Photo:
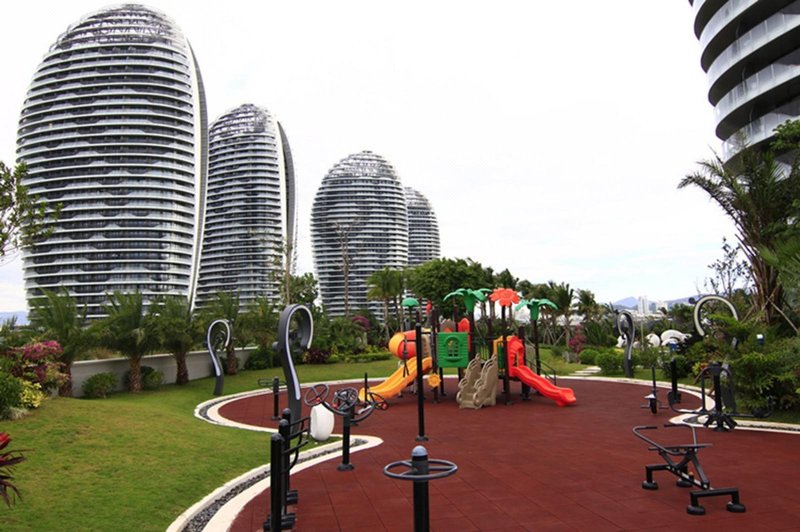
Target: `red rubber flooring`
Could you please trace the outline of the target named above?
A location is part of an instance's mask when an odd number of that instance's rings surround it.
[[[500,393],[497,406],[476,410],[460,410],[455,401],[455,381],[448,380],[450,394],[435,405],[428,389],[424,412],[429,457],[454,461],[460,470],[453,476],[430,482],[430,529],[447,532],[477,530],[590,530],[594,532],[609,530],[800,530],[800,436],[739,430],[723,433],[698,428],[698,441],[714,445],[699,452],[699,459],[714,487],[738,487],[747,513],[735,514],[724,510],[729,497],[702,498],[706,516],[688,516],[689,490],[675,486],[676,477],[666,472],[654,473],[661,489],[653,492],[641,489],[645,464],[663,463],[660,457],[630,432],[633,425],[658,424],[659,429],[648,434],[660,443],[690,443],[690,430],[661,428],[673,413],[664,409],[655,416],[641,406],[650,387],[630,384],[561,379],[559,385],[572,387],[579,401],[574,406],[561,408],[539,395],[524,403],[519,396],[519,384],[513,384],[512,405],[504,405]],[[409,460],[418,432],[416,395],[390,399],[390,410],[374,413],[352,433],[375,435],[385,440],[381,446],[351,454],[352,471],[337,471],[342,455],[292,475],[292,488],[299,490],[296,531],[413,531],[412,483],[385,477],[382,467],[396,460]],[[221,409],[224,416],[245,423],[272,426],[272,396],[258,396],[237,401]],[[243,509],[230,529],[234,531],[260,531],[269,511],[268,489]],[[684,407],[696,408],[697,400],[684,394]],[[335,432],[341,432],[341,420],[337,418]]]

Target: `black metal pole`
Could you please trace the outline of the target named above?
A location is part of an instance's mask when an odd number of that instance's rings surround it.
[[[503,349],[504,363],[505,369],[503,377],[503,386],[506,406],[512,404],[510,396],[510,380],[509,376],[510,368],[510,363],[508,350],[505,315],[505,306],[501,306],[501,336]]]
[[[422,333],[421,323],[417,323],[415,327],[415,336],[417,379],[418,417],[418,435],[415,441],[428,441],[425,431],[424,408],[424,389],[423,372]]]
[[[288,449],[290,445],[291,438],[290,429],[290,420],[285,417],[279,421],[279,427],[278,431],[281,436],[284,445],[281,458],[279,462],[282,473],[282,503],[284,512],[288,511],[289,497],[289,483],[290,479],[289,466],[289,456]],[[286,415],[286,410],[283,414]]]
[[[336,469],[340,471],[348,471],[354,469],[354,467],[350,462],[350,434],[351,430],[352,408],[343,418],[343,433],[342,462]]]
[[[273,413],[272,420],[275,421],[280,419],[279,412],[279,406],[280,384],[280,380],[278,377],[274,377],[272,382],[273,400]]]
[[[263,525],[263,530],[278,531],[282,530],[282,520],[283,510],[282,506],[283,496],[282,482],[283,474],[281,468],[284,443],[283,438],[279,433],[273,433],[271,437],[270,452],[270,513],[267,520]]]
[[[415,480],[413,484],[414,526],[414,532],[429,532],[429,495],[428,480],[418,481]],[[429,463],[427,451],[423,446],[416,446],[412,452],[412,467],[415,475],[422,476],[429,474]]]

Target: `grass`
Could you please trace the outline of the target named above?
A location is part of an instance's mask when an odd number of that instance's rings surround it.
[[[151,392],[115,394],[104,400],[58,398],[47,400],[27,417],[13,422],[3,422],[1,430],[9,433],[13,440],[10,449],[26,450],[27,460],[16,466],[14,482],[24,498],[11,508],[2,508],[2,530],[163,531],[181,513],[222,484],[268,461],[269,438],[267,434],[216,426],[195,418],[193,412],[197,404],[212,398],[213,379],[201,379],[180,387],[173,385]],[[396,359],[385,361],[298,367],[299,378],[304,382],[360,378],[367,372],[372,376],[386,376],[396,368]],[[243,373],[225,378],[225,394],[255,389],[259,378],[284,377],[281,368]]]

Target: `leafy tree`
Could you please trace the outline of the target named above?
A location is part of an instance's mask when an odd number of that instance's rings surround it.
[[[394,270],[388,267],[384,267],[383,269],[377,270],[370,275],[367,279],[368,288],[367,297],[371,300],[380,300],[383,304],[383,322],[382,327],[384,330],[387,343],[390,337],[389,324],[389,301],[397,299],[403,292],[403,272],[400,270]]]
[[[410,270],[408,278],[409,288],[418,296],[428,300],[439,309],[445,309],[444,297],[448,294],[457,290],[463,286],[485,286],[480,266],[470,260],[441,258],[426,262]]]
[[[290,278],[290,300],[292,303],[303,304],[310,308],[314,306],[319,294],[317,281],[312,273],[307,272],[300,276],[292,275]]]
[[[713,159],[699,162],[699,171],[686,176],[679,184],[678,188],[695,186],[705,191],[733,222],[742,251],[747,259],[754,284],[753,302],[767,324],[773,322],[782,299],[782,289],[776,269],[766,261],[758,249],[772,249],[793,223],[792,214],[793,205],[800,199],[800,170],[796,160],[787,168],[776,160],[776,150],[798,145],[790,134],[795,128],[790,124],[776,131],[776,141],[767,149],[758,149],[747,145],[743,142],[736,156],[725,164],[717,154]]]
[[[86,306],[79,310],[76,304],[75,299],[71,297],[66,289],[63,288],[57,292],[42,290],[43,296],[31,301],[32,308],[30,317],[32,326],[39,330],[43,336],[56,340],[61,346],[63,351],[59,358],[67,378],[59,388],[59,395],[67,397],[72,396],[72,382],[71,367],[81,350],[91,347],[94,342],[93,332],[88,326],[86,315],[87,311]]]
[[[157,317],[156,325],[160,344],[171,353],[176,362],[176,384],[185,385],[190,381],[186,359],[187,354],[198,342],[202,335],[199,323],[192,312],[186,296],[168,296],[157,301],[154,307]]]
[[[745,288],[750,278],[750,274],[747,262],[739,259],[740,245],[732,246],[724,236],[722,242],[722,247],[723,257],[716,260],[707,267],[715,274],[712,278],[706,279],[705,286],[710,289],[712,293],[732,300],[736,291],[741,288]]]
[[[255,341],[262,350],[272,349],[272,345],[275,341],[277,337],[277,331],[279,319],[279,311],[268,297],[257,297],[248,307],[245,313],[237,319],[244,324],[243,328],[246,333],[246,337]]]
[[[39,201],[37,197],[29,195],[28,188],[21,183],[27,176],[27,166],[23,163],[16,165],[13,170],[0,161],[0,258],[14,250],[31,245],[37,241],[49,237],[54,231],[53,221],[57,220],[61,209],[60,205],[50,206],[45,202]]]
[[[99,328],[99,337],[102,344],[108,348],[116,350],[129,359],[130,367],[129,390],[134,393],[142,390],[141,369],[141,361],[144,356],[154,351],[159,346],[159,337],[157,327],[157,318],[152,308],[146,311],[142,295],[138,290],[133,293],[125,294],[117,290],[110,296],[107,304],[103,305],[103,309],[107,317],[95,323],[95,327]]]

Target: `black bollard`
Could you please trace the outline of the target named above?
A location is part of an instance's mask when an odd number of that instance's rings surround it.
[[[271,435],[270,458],[270,513],[267,520],[263,525],[263,531],[282,531],[283,499],[283,494],[282,483],[283,473],[281,468],[284,443],[283,438],[278,432]]]
[[[355,407],[351,407],[351,408],[347,415],[343,416],[343,432],[342,441],[343,445],[342,450],[342,462],[337,466],[337,470],[342,471],[349,471],[354,469],[354,465],[350,464],[350,436],[353,411]]]

